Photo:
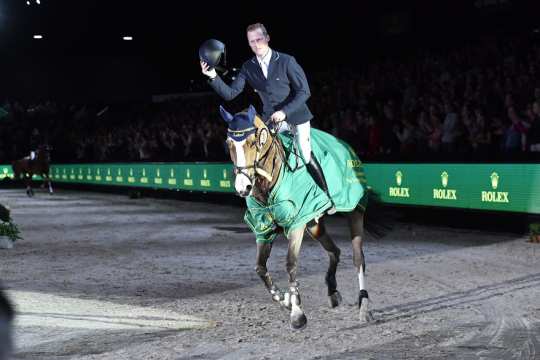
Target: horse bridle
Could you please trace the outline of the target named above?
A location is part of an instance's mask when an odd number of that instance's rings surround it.
[[[266,178],[270,181],[273,179],[274,167],[272,169],[272,173],[270,174],[259,165],[260,163],[264,162],[273,146],[277,145],[276,140],[277,136],[271,132],[271,130],[267,128],[262,128],[258,131],[256,127],[245,129],[240,131],[228,130],[229,133],[237,134],[241,133],[243,134],[251,132],[255,133],[257,147],[255,159],[251,165],[241,166],[233,165],[235,175],[242,174],[248,178],[252,185],[254,185],[257,174],[261,175]],[[268,132],[271,139],[271,143],[267,150],[261,156],[261,150],[264,146],[259,146],[259,137],[263,130]],[[249,175],[250,168],[254,170],[252,176]],[[282,153],[278,151],[281,154]]]

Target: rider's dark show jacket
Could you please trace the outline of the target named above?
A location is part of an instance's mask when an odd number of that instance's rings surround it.
[[[259,95],[263,104],[262,118],[266,123],[273,113],[280,110],[286,114],[286,121],[292,125],[302,124],[314,118],[306,103],[311,94],[305,73],[293,56],[272,50],[272,54],[268,67],[267,77],[266,79],[255,56],[244,63],[239,73],[229,87],[219,76],[208,82],[212,87],[225,101],[230,101],[243,91],[246,81],[251,85]]]

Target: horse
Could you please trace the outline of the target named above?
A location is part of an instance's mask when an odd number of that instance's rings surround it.
[[[294,147],[294,136],[289,133],[277,133],[268,127],[251,104],[247,111],[231,114],[221,106],[220,115],[228,123],[227,143],[235,174],[235,189],[238,195],[246,199],[247,208],[244,219],[256,236],[257,249],[255,271],[263,282],[273,301],[289,311],[289,322],[293,331],[306,328],[307,318],[303,309],[297,278],[299,252],[305,231],[323,246],[329,256],[329,263],[325,278],[330,308],[338,306],[343,300],[337,288],[336,273],[341,251],[326,231],[324,218],[331,204],[325,192],[317,186]],[[366,288],[365,275],[366,266],[363,248],[364,224],[368,195],[360,161],[352,148],[331,135],[316,129],[312,129],[312,150],[325,170],[328,186],[338,212],[345,213],[349,223],[354,263],[358,279],[358,315],[361,322],[368,322],[374,320],[369,308],[369,295]],[[288,241],[286,268],[288,275],[288,288],[280,289],[274,282],[266,267],[275,237],[283,232]]]
[[[32,175],[38,175],[42,177],[43,181],[42,187],[47,186],[49,194],[53,193],[52,185],[49,174],[50,154],[51,148],[46,145],[40,145],[36,152],[35,160],[31,160],[29,156],[23,158],[12,162],[12,167],[14,174],[14,179],[17,180],[23,177],[23,180],[26,186],[26,193],[31,198],[34,194],[31,184]]]

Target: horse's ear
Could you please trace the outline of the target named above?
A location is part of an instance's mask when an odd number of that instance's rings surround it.
[[[230,123],[234,118],[234,116],[227,111],[224,107],[220,105],[220,113],[223,119],[228,123]]]
[[[248,109],[248,117],[251,123],[253,123],[256,115],[256,110],[253,105],[250,104],[249,108]]]

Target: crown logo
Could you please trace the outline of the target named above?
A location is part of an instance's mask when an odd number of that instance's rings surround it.
[[[448,184],[449,175],[448,174],[445,170],[441,175],[441,179],[443,187],[445,187],[446,188]]]
[[[401,171],[397,171],[395,174],[396,180],[396,184],[399,186],[401,186],[402,182],[403,175]]]
[[[491,185],[494,190],[496,190],[498,186],[499,179],[499,175],[495,172],[493,172],[490,177],[491,181]]]

